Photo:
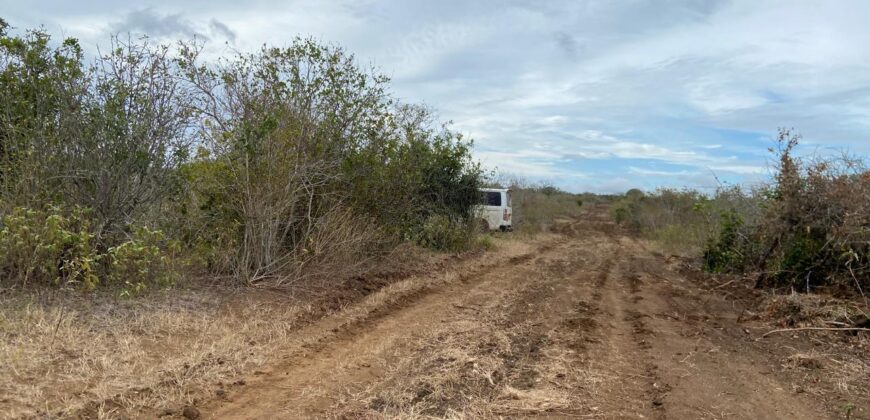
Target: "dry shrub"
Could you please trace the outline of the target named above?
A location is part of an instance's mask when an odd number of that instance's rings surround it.
[[[409,378],[417,378],[412,381],[400,383],[381,390],[375,398],[368,403],[370,408],[387,414],[416,413],[428,416],[441,417],[459,414],[471,404],[492,399],[503,384],[504,360],[499,357],[499,353],[510,352],[510,339],[503,334],[495,333],[488,339],[486,348],[482,349],[478,347],[479,339],[470,332],[465,334],[437,336],[433,341],[434,345],[424,346],[419,353],[425,355],[422,359],[416,358],[409,360],[397,368]]]
[[[392,241],[416,239],[420,227],[433,217],[462,223],[469,220],[480,180],[480,167],[471,159],[470,142],[437,122],[432,111],[425,107],[399,104],[388,94],[388,77],[358,65],[353,56],[339,47],[320,44],[311,39],[297,39],[288,48],[264,48],[251,54],[239,54],[215,63],[200,59],[200,45],[185,45],[181,51],[182,76],[196,92],[196,109],[204,115],[197,129],[203,138],[201,153],[184,169],[194,181],[188,194],[190,222],[207,235],[188,234],[191,241],[201,245],[213,271],[227,273],[250,284],[283,285],[317,275],[327,266],[343,270],[354,254],[351,248],[379,250],[382,237],[390,234]],[[423,245],[452,249],[437,242]],[[373,242],[362,245],[365,237]]]
[[[648,194],[636,189],[628,191],[610,210],[615,221],[623,226],[657,242],[665,252],[681,255],[700,256],[708,245],[711,239],[716,239],[729,220],[723,216],[739,214],[742,220],[755,220],[761,208],[761,199],[756,191],[747,191],[737,186],[722,186],[711,195],[703,194],[697,191],[662,188]]]
[[[546,183],[534,184],[517,177],[507,177],[500,181],[500,185],[508,185],[511,191],[513,213],[512,220],[514,229],[520,233],[531,234],[549,231],[557,219],[575,217],[581,214],[585,206],[592,205],[595,200],[595,196],[568,193]]]
[[[870,269],[870,234],[870,179],[862,160],[846,156],[835,158],[801,158],[793,155],[801,137],[788,130],[781,130],[776,151],[779,161],[775,187],[772,191],[765,215],[756,228],[755,237],[765,246],[754,258],[761,273],[757,286],[785,285],[808,292],[812,287],[833,286],[856,291],[862,294],[869,284]]]
[[[662,189],[648,195],[638,190],[631,191],[612,208],[613,217],[620,223],[661,242],[667,250],[703,257],[705,269],[713,272],[758,273],[755,287],[779,287],[807,292],[823,287],[833,291],[857,294],[865,299],[870,277],[870,177],[862,159],[846,155],[838,157],[799,157],[794,154],[801,137],[789,130],[780,130],[777,147],[771,149],[777,160],[774,183],[747,189],[736,186],[722,186],[711,196],[691,190],[679,191]]]
[[[375,271],[362,275],[376,277],[377,291],[338,290],[329,282],[326,291],[300,287],[290,288],[295,292],[217,286],[162,290],[134,299],[119,300],[105,294],[70,294],[63,291],[39,289],[31,292],[5,291],[0,296],[0,359],[5,362],[0,371],[0,412],[11,417],[72,417],[84,413],[85,417],[115,418],[141,410],[161,412],[168,409],[178,415],[181,407],[221,389],[232,388],[237,380],[274,359],[274,354],[292,354],[306,343],[317,341],[333,333],[332,328],[309,330],[300,329],[308,322],[334,309],[332,297],[339,296],[344,306],[356,301],[338,316],[324,322],[337,328],[363,320],[379,309],[396,303],[424,289],[439,287],[458,280],[461,269],[399,280],[411,272],[427,272],[436,265],[456,267],[456,259],[414,246],[391,250],[389,264],[378,264]]]
[[[801,368],[811,370],[821,369],[824,365],[819,354],[796,353],[786,358],[786,366],[790,368]]]
[[[288,256],[289,270],[281,270],[290,274],[270,284],[279,286],[297,284],[315,285],[330,281],[332,286],[338,281],[360,274],[386,254],[395,241],[391,238],[373,221],[348,209],[334,208],[321,217],[312,225],[312,229],[305,234],[305,241],[299,244],[292,254]]]
[[[793,327],[804,327],[808,326],[817,327],[856,326],[866,323],[870,316],[870,308],[860,302],[846,299],[840,299],[824,295],[791,293],[787,295],[775,295],[767,298],[763,305],[767,317],[784,326]]]

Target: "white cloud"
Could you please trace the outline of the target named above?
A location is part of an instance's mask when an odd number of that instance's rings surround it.
[[[255,2],[152,0],[149,10],[109,1],[52,5],[47,0],[9,5],[5,18],[15,25],[48,24],[50,30],[86,38],[88,46],[103,41],[107,31],[136,11],[151,10],[144,22],[170,35],[197,33],[234,40],[237,50],[250,50],[266,43],[282,45],[298,34],[344,45],[365,64],[374,63],[394,79],[393,91],[404,100],[430,104],[461,131],[477,139],[477,155],[488,164],[529,176],[554,177],[575,188],[609,185],[621,188],[633,180],[671,184],[691,182],[692,174],[712,171],[736,180],[755,179],[766,174],[764,148],[778,126],[794,127],[805,134],[806,142],[870,153],[870,55],[869,2],[857,0],[826,2],[803,0],[668,1],[644,0],[617,2],[607,0],[528,2],[514,0],[446,1],[440,2],[394,0]],[[614,177],[583,169],[585,164],[605,161],[635,177]],[[648,161],[687,168],[675,170],[646,167],[638,161]]]
[[[691,172],[686,170],[678,171],[664,171],[652,170],[630,166],[629,167],[629,172],[634,174],[650,176],[650,175],[657,176],[673,177],[680,176],[685,176],[693,174],[696,174],[696,172]]]

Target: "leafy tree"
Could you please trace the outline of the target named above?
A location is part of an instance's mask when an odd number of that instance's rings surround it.
[[[397,104],[388,93],[388,77],[358,65],[353,56],[340,48],[300,38],[285,48],[264,47],[255,53],[242,53],[207,62],[200,59],[201,44],[182,42],[178,48],[152,44],[146,39],[113,39],[110,51],[85,66],[80,44],[71,37],[56,45],[44,30],[32,30],[19,37],[8,33],[6,21],[0,21],[0,204],[0,216],[19,213],[28,217],[6,218],[21,229],[0,232],[0,254],[7,253],[13,263],[0,265],[9,278],[26,279],[38,271],[44,280],[56,275],[67,283],[124,283],[129,293],[141,291],[149,284],[168,284],[180,243],[190,260],[204,263],[210,270],[252,283],[266,280],[278,284],[311,276],[317,265],[350,266],[400,240],[413,239],[432,247],[460,247],[469,241],[469,223],[481,178],[480,168],[471,158],[471,142],[437,122],[433,112],[423,107]],[[13,248],[22,234],[32,249],[47,249],[29,267]],[[86,261],[88,275],[79,276],[68,268]],[[56,242],[46,233],[31,238],[23,232],[60,232]],[[75,220],[74,228],[56,224],[56,220]]]

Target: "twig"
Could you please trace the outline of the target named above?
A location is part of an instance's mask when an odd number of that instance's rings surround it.
[[[60,313],[52,335],[52,337],[49,348],[53,348],[53,347],[56,337],[58,331],[61,323],[65,315],[66,304],[62,304]]]
[[[646,274],[648,274],[671,283],[674,283],[675,281],[669,278],[650,271],[647,271]],[[599,271],[601,270],[596,270]]]
[[[832,331],[870,331],[870,328],[864,328],[852,327],[848,328],[826,327],[803,327],[801,328],[778,329],[765,333],[760,337],[763,338],[774,333],[796,331],[817,330]]]
[[[710,290],[710,291],[718,289],[728,285],[734,282],[737,279],[733,279],[729,281],[719,285],[708,290]]]
[[[451,305],[459,309],[464,309],[471,310],[476,312],[480,312],[480,309],[472,307],[465,306],[453,303],[455,304]]]
[[[860,283],[854,273],[854,272],[851,267],[850,263],[846,265],[851,275],[854,280],[856,285],[864,300],[865,305],[868,305],[868,299],[866,295],[865,295]]]

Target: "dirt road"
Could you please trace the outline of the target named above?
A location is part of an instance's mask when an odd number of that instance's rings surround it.
[[[490,263],[466,264],[461,272],[442,275],[437,287],[427,288],[378,307],[366,317],[325,319],[302,332],[317,337],[275,359],[280,361],[254,374],[200,408],[205,418],[280,418],[487,417],[816,419],[830,416],[805,393],[796,392],[770,369],[769,355],[757,349],[756,336],[736,322],[742,308],[711,293],[668,267],[665,258],[650,253],[640,242],[623,235],[603,215],[564,222],[557,229],[562,233],[517,248],[495,250]],[[351,313],[365,308],[347,308]]]

